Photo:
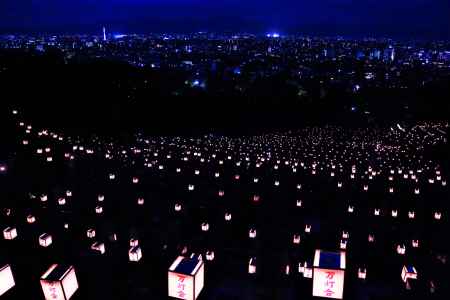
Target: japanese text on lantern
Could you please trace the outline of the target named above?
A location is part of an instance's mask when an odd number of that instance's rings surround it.
[[[185,290],[186,286],[185,281],[184,283],[186,277],[185,276],[177,275],[177,290],[176,292],[179,298],[182,299],[186,299],[186,292]]]

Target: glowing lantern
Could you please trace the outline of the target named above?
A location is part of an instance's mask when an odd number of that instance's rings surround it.
[[[298,234],[294,234],[293,239],[293,243],[296,244],[300,244],[300,235]]]
[[[39,242],[40,246],[45,247],[47,247],[51,245],[52,243],[52,236],[50,234],[44,233],[39,236]]]
[[[40,280],[41,286],[46,300],[69,300],[78,289],[78,283],[74,267],[72,266],[68,266],[53,264],[42,276]]]
[[[40,148],[36,150],[37,154],[42,154],[43,153],[43,149],[40,149]]]
[[[112,180],[114,180],[116,176],[115,175],[115,174],[110,173],[109,175],[109,179]]]
[[[401,276],[402,280],[406,283],[408,279],[417,279],[417,271],[414,266],[409,265],[407,266],[403,266]]]
[[[64,198],[59,198],[58,200],[58,204],[61,205],[65,205],[66,203],[66,199]]]
[[[380,209],[376,208],[374,210],[374,214],[375,216],[379,216],[380,214]]]
[[[311,225],[306,224],[305,227],[305,231],[306,233],[310,233],[311,231]]]
[[[316,250],[314,258],[313,283],[313,296],[337,299],[342,299],[343,296],[344,280],[346,264],[346,257],[345,252],[329,252],[321,250]]]
[[[0,296],[1,296],[7,292],[15,286],[15,282],[14,279],[10,265],[6,265],[0,268]]]
[[[253,182],[256,183],[258,183],[259,179],[257,178],[253,178]]]
[[[176,172],[179,173],[181,172],[181,168],[176,168]]]
[[[440,220],[442,215],[441,212],[435,212],[434,215],[434,219],[439,220]]]
[[[255,274],[256,272],[256,258],[252,257],[249,261],[248,268],[248,273],[251,274]]]
[[[225,220],[227,221],[231,221],[232,217],[231,213],[226,213],[225,216]]]
[[[195,170],[195,175],[199,175],[200,173],[200,171],[199,170]]]
[[[90,238],[94,238],[96,235],[96,231],[93,229],[88,229],[87,232],[87,237]]]
[[[209,224],[207,223],[202,223],[201,227],[202,231],[206,232],[209,231]]]
[[[296,200],[296,205],[297,207],[301,207],[302,205],[302,200]]]
[[[371,243],[375,241],[375,239],[374,235],[370,234],[368,236],[368,242],[372,242]]]
[[[27,140],[23,140],[22,143],[24,145],[28,145],[29,143],[29,141]]]
[[[361,279],[366,279],[366,273],[367,275],[366,268],[358,268],[358,278]]]
[[[256,238],[256,229],[250,229],[249,232],[249,238]]]
[[[396,250],[399,255],[404,255],[406,251],[406,249],[405,245],[397,245],[397,246]]]
[[[304,278],[313,278],[313,268],[309,267],[305,261],[305,263],[303,275]]]
[[[134,176],[132,180],[133,184],[137,184],[139,182],[139,178],[135,177]]]
[[[348,207],[348,211],[349,213],[353,213],[354,211],[354,207],[349,205]]]
[[[27,218],[27,223],[31,224],[35,222],[36,220],[36,218],[32,215],[28,215]]]
[[[341,250],[345,250],[347,247],[347,240],[341,240],[340,243],[340,248]]]
[[[3,235],[5,240],[12,240],[16,238],[17,236],[17,232],[16,228],[12,227],[7,227],[7,228],[3,230]]]
[[[43,196],[42,194],[40,198],[41,202],[46,202],[48,199],[47,195],[43,194]]]
[[[338,188],[342,188],[342,182],[338,182],[337,185]]]
[[[398,215],[398,211],[396,210],[392,210],[391,213],[392,217],[396,218]]]
[[[210,261],[214,260],[214,251],[207,251],[206,254],[206,260]]]
[[[258,195],[253,195],[253,202],[259,202],[260,198],[260,196]]]
[[[394,188],[392,187],[389,188],[389,193],[393,193],[394,192]]]
[[[419,246],[419,240],[415,239],[417,240],[412,240],[412,247],[414,248],[418,248]]]
[[[347,231],[343,231],[342,234],[342,238],[344,239],[348,239],[349,237],[349,233]]]
[[[91,249],[96,251],[100,253],[100,254],[104,254],[105,252],[105,247],[104,243],[99,242],[95,242],[91,245]]]
[[[129,260],[133,262],[138,262],[142,257],[142,251],[140,247],[136,245],[137,246],[133,246],[129,251]]]
[[[100,196],[99,194],[97,198],[99,202],[103,202],[105,198],[104,195],[100,194]]]
[[[218,194],[220,197],[224,196],[224,191],[222,190],[221,189],[218,193]]]
[[[194,189],[194,185],[190,184],[188,186],[188,190],[191,191],[195,190]]]
[[[140,205],[144,205],[144,198],[138,198],[137,200],[137,204]]]
[[[72,192],[69,190],[66,191],[66,196],[68,197],[72,197]]]
[[[139,240],[137,239],[130,239],[129,243],[130,245],[130,247],[135,247],[139,245]]]
[[[97,214],[102,214],[103,212],[103,207],[101,206],[96,206],[95,210]]]
[[[180,212],[182,208],[181,204],[175,204],[175,211],[179,212],[179,210]]]
[[[240,179],[240,175],[236,174],[234,177],[235,180],[239,180]]]
[[[216,172],[214,176],[217,178],[220,176],[219,172]]]
[[[51,157],[47,157],[46,161],[47,159],[47,162],[52,162],[53,160],[54,159],[50,156]]]
[[[409,211],[408,214],[408,216],[410,219],[414,219],[415,217],[415,212],[413,211]]]
[[[186,258],[182,256],[179,256],[170,267],[168,273],[168,296],[179,299],[194,300],[198,297],[204,286],[204,264],[202,260],[194,257],[190,258]]]

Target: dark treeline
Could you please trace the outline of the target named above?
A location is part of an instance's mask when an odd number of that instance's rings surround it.
[[[257,78],[243,93],[235,90],[232,80],[227,80],[226,70],[220,70],[216,73],[208,75],[206,89],[192,88],[184,82],[190,77],[187,73],[165,69],[137,68],[124,63],[78,57],[69,61],[57,50],[50,49],[44,54],[4,51],[0,53],[0,77],[4,102],[23,109],[24,113],[40,125],[71,130],[104,133],[117,133],[140,129],[152,134],[185,134],[212,132],[237,133],[241,134],[273,130],[296,128],[304,125],[331,123],[349,126],[358,126],[373,122],[379,123],[413,119],[446,119],[449,115],[450,82],[448,78],[438,79],[419,89],[365,89],[356,95],[342,84],[324,87],[313,81],[302,83],[307,92],[305,97],[299,97],[291,82],[286,80],[287,74],[280,73],[269,78]],[[356,104],[356,110],[352,112],[351,107]]]

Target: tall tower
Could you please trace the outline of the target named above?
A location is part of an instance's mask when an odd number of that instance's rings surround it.
[[[103,27],[103,41],[106,41],[106,29],[107,28]]]

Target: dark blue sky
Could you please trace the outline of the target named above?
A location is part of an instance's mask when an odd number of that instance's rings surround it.
[[[112,32],[150,32],[175,31],[220,30],[263,32],[273,30],[284,32],[296,32],[312,34],[333,34],[433,38],[450,38],[450,0],[274,0],[270,1],[264,0],[69,0],[0,0],[0,31],[5,32],[23,31],[72,32],[91,32],[98,31],[104,23]]]

